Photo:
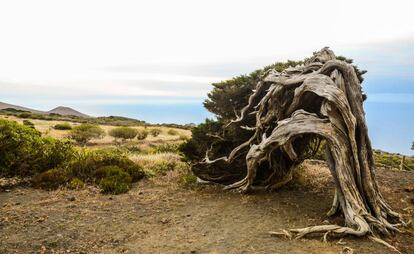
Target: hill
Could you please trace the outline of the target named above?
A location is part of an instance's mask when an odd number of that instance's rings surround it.
[[[0,102],[0,110],[12,112],[10,111],[21,111],[28,112],[36,114],[44,115],[53,114],[57,114],[63,116],[74,116],[82,118],[91,118],[91,116],[89,116],[80,112],[69,107],[60,106],[53,109],[49,111],[42,111],[16,105]]]
[[[6,103],[0,102],[0,110],[10,109],[14,109],[16,110],[29,112],[39,114],[46,114],[46,112],[29,108],[24,107],[10,104]]]
[[[30,119],[44,120],[51,121],[65,121],[83,123],[99,124],[103,125],[122,126],[139,126],[146,125],[145,121],[130,118],[119,116],[110,116],[92,117],[73,109],[69,107],[60,106],[53,109],[49,111],[42,111],[29,108],[6,103],[0,102],[0,115],[9,115],[14,116],[19,118]]]
[[[73,109],[69,107],[59,106],[47,112],[47,113],[51,114],[52,113],[61,115],[66,116],[75,116],[85,118],[89,118],[91,117],[87,115]]]

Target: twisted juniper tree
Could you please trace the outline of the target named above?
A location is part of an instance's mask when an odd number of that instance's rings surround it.
[[[380,241],[375,235],[379,233],[387,235],[400,230],[396,227],[402,223],[400,215],[391,209],[379,191],[375,176],[375,165],[363,108],[364,98],[361,87],[363,73],[344,58],[338,57],[328,48],[324,48],[303,62],[291,62],[278,70],[279,64],[261,71],[245,82],[254,83],[255,87],[244,100],[243,107],[238,100],[221,101],[222,105],[218,105],[219,99],[214,104],[211,99],[204,104],[213,112],[219,112],[217,121],[208,121],[192,133],[196,139],[212,140],[199,146],[191,140],[184,148],[184,153],[194,161],[193,172],[202,179],[227,185],[225,189],[237,189],[244,193],[257,188],[276,189],[289,181],[296,166],[317,151],[320,141],[324,139],[326,160],[335,183],[335,193],[332,206],[327,215],[343,213],[345,225],[325,225],[289,230],[298,237],[313,233],[318,233],[361,236],[368,235],[373,239]],[[219,96],[220,90],[230,94],[232,85],[230,80],[230,85],[216,84],[216,90],[209,94],[210,99]],[[220,110],[233,108],[233,119]],[[248,90],[250,85],[242,86],[234,91]],[[200,156],[200,151],[205,151],[204,157]],[[203,127],[211,132],[203,132]]]

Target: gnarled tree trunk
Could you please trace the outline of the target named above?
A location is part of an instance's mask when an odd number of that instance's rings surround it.
[[[274,71],[267,73],[259,83],[250,97],[249,102],[242,110],[237,118],[228,125],[241,121],[252,110],[256,116],[256,125],[244,127],[252,131],[251,138],[233,150],[228,156],[212,160],[207,157],[200,163],[211,164],[221,161],[232,162],[244,150],[248,150],[246,157],[247,173],[245,178],[227,186],[227,189],[237,188],[243,192],[259,187],[276,188],[287,182],[291,177],[291,172],[304,158],[303,154],[311,150],[316,140],[326,139],[326,159],[336,186],[333,204],[328,214],[343,213],[346,225],[325,225],[291,230],[298,237],[317,232],[321,233],[344,234],[359,236],[368,235],[372,236],[377,232],[387,235],[398,230],[397,226],[402,222],[399,214],[393,211],[379,192],[375,177],[375,165],[363,108],[363,99],[360,82],[353,66],[343,61],[337,60],[333,52],[328,48],[324,48],[317,52],[301,66],[287,69],[281,73]],[[194,172],[202,178],[210,181],[203,172]],[[258,176],[266,175],[265,179],[257,180]],[[257,97],[265,91],[263,98]],[[254,105],[255,100],[260,102]],[[266,167],[260,166],[267,163]]]

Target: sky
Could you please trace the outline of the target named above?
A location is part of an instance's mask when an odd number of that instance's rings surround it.
[[[120,115],[138,118],[153,123],[171,122],[182,123],[199,123],[212,115],[203,108],[202,103],[211,87],[211,83],[247,73],[277,61],[300,60],[325,46],[330,46],[337,55],[343,55],[354,59],[356,64],[369,72],[365,76],[364,89],[368,95],[365,106],[370,135],[375,148],[412,155],[411,146],[414,136],[414,20],[412,1],[354,1],[285,1],[231,1],[227,0],[189,1],[103,1],[55,1],[0,1],[0,101],[43,110],[48,110],[60,105],[69,106],[91,115]]]

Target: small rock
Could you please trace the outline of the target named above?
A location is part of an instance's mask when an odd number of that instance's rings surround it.
[[[5,192],[10,192],[12,190],[8,189],[5,189]]]
[[[75,201],[76,198],[73,196],[72,196],[68,198],[68,201]]]
[[[161,221],[164,225],[165,224],[169,222],[171,220],[167,218],[162,218]]]
[[[138,194],[138,195],[142,195],[143,193],[141,190]]]

